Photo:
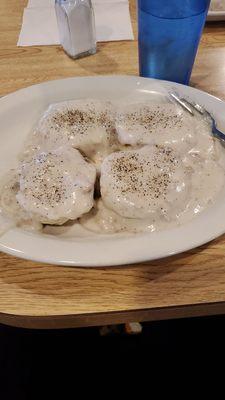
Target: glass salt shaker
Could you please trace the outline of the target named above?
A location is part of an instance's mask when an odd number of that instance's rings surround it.
[[[95,23],[93,7],[91,1],[92,0],[55,0],[55,7],[60,39],[61,44],[67,54],[74,59],[89,55],[96,53],[96,42]]]

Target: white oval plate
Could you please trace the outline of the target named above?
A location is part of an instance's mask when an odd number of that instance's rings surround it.
[[[56,234],[31,233],[18,228],[12,229],[0,237],[0,250],[22,258],[48,263],[75,266],[102,266],[119,265],[146,261],[171,255],[185,251],[201,245],[217,237],[225,232],[225,188],[214,205],[188,223],[179,227],[158,232],[132,235],[102,235],[92,234],[84,230],[79,238],[72,229],[65,232],[63,228],[56,230]],[[15,165],[18,153],[22,148],[24,140],[48,105],[53,102],[79,98],[121,99],[138,100],[154,100],[166,90],[173,90],[200,103],[215,115],[220,127],[225,129],[225,103],[218,99],[208,94],[190,87],[164,81],[160,81],[161,89],[156,91],[155,80],[129,76],[99,76],[93,77],[71,78],[39,84],[18,91],[0,99],[0,170],[2,175]]]

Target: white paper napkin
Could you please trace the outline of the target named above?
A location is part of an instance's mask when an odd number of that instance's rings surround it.
[[[23,20],[22,26],[17,45],[21,46],[44,45],[59,44],[59,37],[54,5],[54,0],[29,0],[28,7],[24,9]],[[127,0],[93,0],[94,11],[95,13],[97,41],[133,40],[134,39],[130,17],[129,8],[129,4]]]
[[[55,1],[56,0],[28,0],[27,8],[34,7],[54,7]],[[93,5],[97,3],[103,3],[122,2],[126,3],[129,1],[127,0],[92,0],[92,3]]]
[[[27,8],[40,7],[54,7],[55,1],[56,0],[28,0]]]
[[[24,8],[22,28],[19,37],[18,41],[17,46],[48,45],[59,44],[59,38],[57,22],[54,7],[43,8]]]

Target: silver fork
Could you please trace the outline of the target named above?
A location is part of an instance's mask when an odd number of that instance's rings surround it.
[[[192,103],[183,98],[180,98],[177,94],[173,93],[169,93],[172,98],[185,110],[191,114],[193,117],[194,115],[194,111],[196,111],[204,117],[210,120],[210,121],[212,125],[212,135],[221,140],[225,143],[225,133],[221,132],[216,126],[216,121],[208,111],[204,109],[204,107],[194,102]]]

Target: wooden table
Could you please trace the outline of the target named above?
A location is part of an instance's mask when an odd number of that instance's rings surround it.
[[[132,266],[94,269],[70,268],[46,265],[23,260],[0,253],[0,322],[15,326],[34,328],[52,328],[85,326],[126,322],[174,318],[225,313],[225,235],[197,249],[170,258]],[[59,46],[53,46],[18,48],[16,44],[21,24],[23,7],[27,4],[27,0],[1,0],[0,17],[0,95],[4,95],[17,89],[48,80],[74,76],[109,74],[137,74],[137,41],[100,43],[98,47],[98,53],[94,56],[76,61],[70,60]],[[225,99],[225,23],[212,23],[206,25],[192,77],[192,85],[219,96]],[[134,29],[136,34],[135,1],[130,2]]]

